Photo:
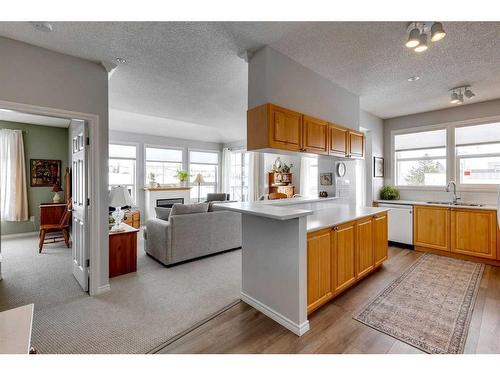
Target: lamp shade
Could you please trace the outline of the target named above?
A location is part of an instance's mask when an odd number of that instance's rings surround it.
[[[109,196],[110,203],[108,204],[112,207],[118,207],[131,206],[133,205],[133,201],[126,187],[124,186],[116,186],[111,189]]]
[[[205,183],[204,177],[200,174],[197,174],[197,175],[194,181],[193,182],[197,184],[201,184]]]
[[[54,184],[52,188],[52,192],[58,192],[62,191],[62,190],[59,184]]]

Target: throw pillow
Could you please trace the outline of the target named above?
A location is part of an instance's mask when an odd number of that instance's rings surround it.
[[[171,208],[159,207],[155,207],[156,217],[162,220],[168,221],[171,213]]]
[[[171,216],[176,215],[192,214],[197,213],[204,213],[208,212],[208,203],[186,204],[175,203],[172,208],[170,214]]]

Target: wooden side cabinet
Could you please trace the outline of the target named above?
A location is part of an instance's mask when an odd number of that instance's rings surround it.
[[[327,122],[325,121],[308,116],[303,116],[303,144],[302,151],[319,154],[328,155],[328,135],[329,127]]]
[[[495,211],[485,210],[453,208],[451,211],[451,252],[490,259],[497,259],[497,223]]]
[[[382,213],[374,216],[373,221],[373,237],[374,259],[374,267],[379,267],[388,257],[388,218],[387,213]]]
[[[375,265],[373,247],[374,243],[373,238],[374,231],[373,230],[373,220],[371,216],[357,221],[356,230],[356,276],[358,279],[363,277],[372,271]]]
[[[350,222],[334,227],[332,234],[333,267],[334,293],[339,293],[353,284],[356,280],[356,268],[355,264],[356,242],[356,222]]]
[[[330,236],[331,228],[326,229],[308,234],[307,245],[308,294],[307,297],[308,313],[313,311],[333,297],[332,270],[332,261],[331,240]]]
[[[414,206],[414,243],[416,246],[420,246],[443,251],[450,251],[450,209],[445,207],[423,206]]]
[[[122,223],[121,226],[126,230],[119,232],[109,232],[109,276],[110,278],[132,272],[136,272],[137,268],[137,232],[140,231],[126,224]]]

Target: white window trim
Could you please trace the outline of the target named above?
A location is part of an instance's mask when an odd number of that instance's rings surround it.
[[[111,159],[120,160],[131,160],[135,161],[134,170],[134,175],[133,188],[134,194],[133,198],[135,207],[138,205],[138,187],[137,182],[138,178],[137,159],[139,144],[132,142],[120,142],[108,141],[108,148],[110,144],[111,145],[134,146],[135,148],[135,158],[119,157],[112,157],[108,155],[108,164]],[[125,184],[119,185],[109,184],[108,180],[108,186],[131,186],[131,184]],[[109,163],[108,165],[108,174],[109,172]]]
[[[246,187],[247,191],[247,200],[242,202],[248,202],[249,200],[249,185],[244,186],[244,179],[245,173],[249,174],[249,164],[248,166],[248,170],[246,170],[245,165],[245,157],[247,156],[248,152],[245,148],[241,148],[239,149],[231,150],[233,154],[240,154],[241,161],[242,167],[242,175],[241,173],[242,179],[241,177],[239,188],[241,196],[243,197],[244,188]],[[231,199],[234,199],[234,193],[232,197],[231,195]],[[248,174],[248,179],[249,179],[249,175]],[[232,186],[229,187],[232,188]]]
[[[217,164],[211,163],[199,163],[197,162],[192,164],[213,165],[217,165],[217,177],[215,183],[205,183],[200,186],[215,186],[214,192],[217,192],[221,184],[221,151],[219,150],[208,149],[192,148],[187,148],[187,170],[191,177],[191,167],[190,153],[191,151],[200,152],[212,153],[218,155],[218,160]],[[189,179],[189,186],[195,187],[197,185],[192,185]]]
[[[396,165],[394,141],[396,135],[421,132],[444,129],[448,130],[447,131],[446,158],[446,181],[454,180],[457,184],[457,190],[465,192],[469,191],[474,192],[498,192],[498,184],[484,185],[460,184],[456,177],[459,170],[458,161],[456,156],[455,135],[454,129],[460,127],[479,125],[495,122],[500,122],[500,116],[489,116],[475,119],[456,121],[437,124],[413,127],[409,128],[392,130],[391,133],[390,145],[391,175],[391,183],[400,190],[409,190],[438,191],[443,191],[444,186],[402,186],[396,185]]]
[[[180,162],[171,160],[169,161],[149,160],[147,159],[146,152],[147,148],[151,148],[171,150],[176,150],[182,152],[181,162],[182,170],[189,170],[186,167],[187,163],[186,148],[184,147],[173,146],[154,144],[145,143],[143,146],[143,156],[144,180],[143,182],[145,187],[148,184],[146,172],[147,166],[147,161],[156,162],[164,162],[178,163]]]

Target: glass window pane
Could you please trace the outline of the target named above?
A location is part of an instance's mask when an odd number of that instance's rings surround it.
[[[490,154],[500,154],[500,143],[497,143],[493,144],[473,145],[465,146],[461,146],[457,147],[457,155],[467,155]]]
[[[136,146],[124,145],[113,144],[109,144],[109,157],[112,158],[128,158],[135,159],[136,157]]]
[[[145,173],[146,183],[148,183],[151,181],[150,174],[154,173],[156,182],[163,185],[172,184],[178,184],[179,182],[178,178],[176,177],[177,171],[182,169],[182,162],[157,162],[147,161],[146,164],[146,175]]]
[[[182,162],[182,150],[170,149],[162,148],[158,148],[146,147],[146,161],[163,161],[178,162]]]
[[[403,161],[397,161],[396,166],[397,185],[404,186],[446,186],[446,159],[433,159],[431,160]]]
[[[197,174],[201,174],[204,178],[205,184],[211,184],[209,183],[215,184],[217,183],[218,169],[218,165],[195,164],[190,164],[191,184],[196,179]]]
[[[135,184],[135,160],[109,159],[109,185],[118,185]]]
[[[500,142],[500,123],[494,123],[490,124],[477,125],[464,127],[459,127],[455,129],[455,141],[456,145],[472,144],[476,143],[489,142]]]
[[[190,151],[190,155],[189,160],[190,163],[203,163],[218,164],[218,153],[214,152],[213,152],[212,152]]]
[[[482,157],[480,158],[468,158],[460,159],[460,184],[500,184],[500,157]]]
[[[395,135],[394,142],[395,151],[419,148],[446,147],[446,129],[441,129],[432,131],[411,133],[407,134]]]
[[[438,156],[446,157],[446,148],[434,148],[432,149],[413,150],[409,151],[400,151],[396,152],[396,158],[399,159],[417,158],[430,157],[440,157]]]

